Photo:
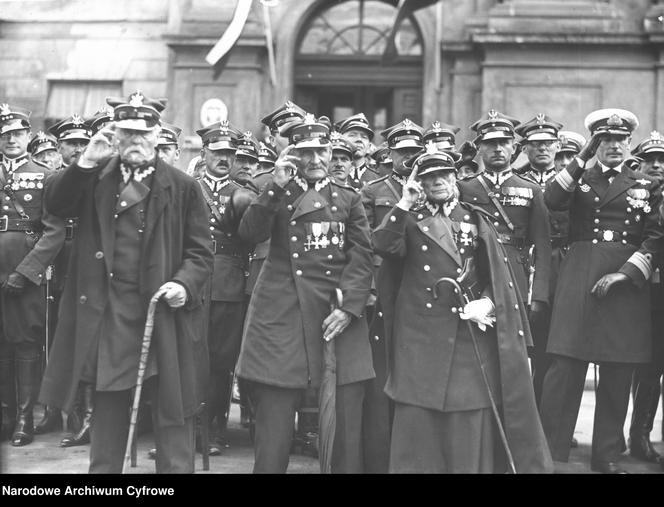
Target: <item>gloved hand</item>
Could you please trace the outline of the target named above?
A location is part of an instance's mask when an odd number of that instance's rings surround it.
[[[546,310],[546,303],[539,301],[532,301],[530,306],[529,315],[529,320],[531,324],[535,323],[539,320]]]
[[[162,296],[162,298],[170,307],[174,309],[182,307],[186,302],[187,296],[187,292],[184,286],[176,282],[170,281],[162,285],[159,290],[164,290],[165,292]]]
[[[20,294],[24,289],[26,284],[27,278],[23,275],[17,272],[12,272],[4,283],[2,287],[8,294]]]
[[[483,331],[485,331],[487,326],[493,327],[496,320],[494,312],[495,308],[494,303],[487,297],[485,297],[477,300],[471,301],[464,306],[463,311],[458,314],[462,320],[471,320],[477,323],[479,328]]]

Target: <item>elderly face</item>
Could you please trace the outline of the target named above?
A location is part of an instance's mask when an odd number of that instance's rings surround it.
[[[560,148],[560,143],[556,140],[535,140],[533,141],[528,141],[523,145],[522,150],[526,155],[532,167],[538,170],[547,170],[554,166],[554,160],[556,153]]]
[[[258,161],[255,159],[242,154],[236,156],[233,164],[231,168],[230,177],[234,180],[241,183],[245,183],[250,181],[256,172],[258,167]]]
[[[155,151],[161,128],[157,126],[148,131],[145,131],[116,127],[116,141],[117,149],[122,161],[131,166],[138,166],[147,163],[155,157]]]
[[[57,150],[53,149],[49,149],[32,156],[33,160],[35,160],[50,168],[51,170],[55,170],[60,168],[62,163],[62,158],[60,154]]]
[[[428,200],[434,203],[440,204],[451,200],[458,196],[458,190],[456,184],[456,176],[454,171],[450,170],[448,171],[440,171],[426,175],[421,178],[422,186],[425,195]]]
[[[344,183],[346,182],[352,166],[352,161],[348,153],[344,151],[333,150],[329,173],[338,183]]]
[[[600,143],[596,151],[596,156],[599,162],[610,168],[618,166],[627,156],[629,152],[631,137],[627,135],[611,134],[603,134],[601,137]]]
[[[219,177],[225,177],[229,175],[232,166],[235,160],[235,150],[226,149],[216,150],[212,150],[205,146],[202,151],[202,158],[204,161],[206,169],[212,176]]]
[[[391,149],[390,151],[393,167],[394,172],[403,176],[407,176],[411,172],[411,168],[404,166],[404,162],[406,162],[412,158],[415,155],[421,151],[421,149],[416,147],[406,147],[402,148],[396,149]]]
[[[555,157],[554,162],[555,168],[557,172],[558,172],[564,169],[571,163],[575,156],[575,153],[568,151],[563,152],[558,152]]]
[[[164,145],[159,145],[156,149],[158,157],[163,161],[168,164],[174,166],[180,155],[180,150],[177,145],[173,144],[166,144]]]
[[[81,155],[85,150],[86,146],[89,144],[89,140],[75,139],[63,140],[59,142],[59,150],[65,165],[70,165],[75,162],[77,162]]]
[[[30,139],[30,129],[21,129],[19,130],[13,130],[0,135],[0,153],[1,153],[8,158],[13,159],[23,155],[26,153],[28,144]]]
[[[308,182],[315,182],[323,179],[327,176],[327,172],[331,157],[331,150],[328,145],[323,147],[313,147],[293,148],[292,153],[297,159],[295,163],[299,174]]]
[[[495,139],[480,141],[478,145],[478,152],[482,160],[487,171],[498,172],[505,170],[509,167],[511,158],[514,152],[514,140],[510,138],[505,139]]]

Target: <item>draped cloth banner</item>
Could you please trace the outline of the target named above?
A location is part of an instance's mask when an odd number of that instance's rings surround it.
[[[253,0],[238,0],[231,22],[222,36],[206,56],[207,63],[214,66],[232,48],[239,38],[246,23],[252,6]]]

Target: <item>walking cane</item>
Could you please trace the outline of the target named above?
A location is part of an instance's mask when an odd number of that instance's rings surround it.
[[[151,341],[154,324],[154,316],[157,304],[159,300],[166,291],[160,288],[152,297],[149,303],[141,349],[137,378],[130,418],[130,424],[122,470],[122,474],[126,473],[127,464],[131,457],[132,442],[133,442],[142,388]]]
[[[495,420],[506,455],[511,473],[516,474],[515,466],[512,454],[509,447],[504,429],[493,394],[491,390],[488,378],[473,328],[471,320],[466,320],[476,358],[479,364],[483,381],[486,388]],[[469,298],[463,291],[459,283],[452,278],[443,277],[437,280],[433,287],[433,295],[434,299],[438,299],[437,285],[444,282],[451,284],[455,288],[455,292],[459,300],[461,307],[470,302]]]

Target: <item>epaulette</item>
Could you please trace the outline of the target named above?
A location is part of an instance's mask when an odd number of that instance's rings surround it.
[[[369,186],[385,180],[389,177],[389,175],[385,175],[383,176],[365,183],[365,186]]]

